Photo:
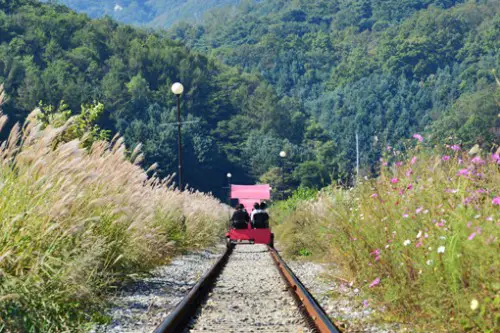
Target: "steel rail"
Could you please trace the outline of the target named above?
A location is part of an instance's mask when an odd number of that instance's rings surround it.
[[[226,251],[210,270],[204,275],[187,295],[155,330],[154,333],[176,333],[183,332],[195,315],[201,305],[214,285],[217,278],[220,274],[225,266],[235,245],[227,247]],[[277,251],[268,245],[268,250],[283,279],[284,279],[303,313],[307,318],[310,325],[320,333],[342,333],[331,321],[319,304],[285,263]]]
[[[305,313],[309,320],[311,325],[320,333],[339,333],[341,332],[330,320],[328,316],[319,304],[295,275],[289,267],[288,267],[279,254],[274,248],[268,247],[270,253],[280,273],[287,283],[291,291],[298,302],[300,307]]]
[[[182,332],[185,327],[187,327],[190,321],[194,316],[202,303],[206,298],[211,289],[212,289],[217,278],[227,262],[229,257],[232,252],[234,246],[228,246],[225,252],[218,260],[215,264],[198,282],[176,307],[158,327],[154,331],[154,333],[175,333]]]

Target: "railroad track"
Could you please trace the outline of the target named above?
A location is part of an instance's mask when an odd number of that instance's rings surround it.
[[[276,250],[265,245],[238,245],[229,247],[223,255],[215,264],[199,281],[168,317],[156,329],[153,333],[212,332],[286,332],[290,333],[297,332],[341,332],[338,328],[333,324],[318,303],[289,268]]]

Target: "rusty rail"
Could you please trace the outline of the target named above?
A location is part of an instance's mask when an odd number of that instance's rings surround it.
[[[308,318],[312,326],[320,333],[339,333],[341,332],[331,321],[319,304],[285,263],[279,254],[274,248],[268,247],[270,253],[280,273],[287,283],[292,293],[298,302],[300,307]]]
[[[217,278],[223,269],[231,254],[234,246],[229,246],[223,255],[210,270],[210,271],[203,276],[188,294],[176,307],[172,313],[155,329],[154,333],[174,333],[183,332],[188,326],[190,322],[195,315],[203,301],[207,298],[208,294],[213,287]],[[297,301],[301,310],[307,318],[310,325],[320,333],[339,333],[341,332],[330,320],[319,304],[289,268],[275,249],[268,246],[268,249],[281,275],[289,286],[290,290]]]
[[[217,278],[227,262],[229,257],[233,250],[233,246],[228,246],[225,253],[221,256],[213,267],[203,276],[200,279],[188,294],[176,307],[172,313],[155,329],[154,333],[175,333],[182,332],[185,327],[187,327],[190,321],[194,316],[201,304],[206,298],[213,286]]]

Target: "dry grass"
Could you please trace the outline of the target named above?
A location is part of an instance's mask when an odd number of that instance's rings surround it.
[[[498,332],[498,315],[500,308],[499,286],[500,262],[498,255],[499,243],[500,199],[499,195],[500,173],[500,157],[496,154],[469,153],[448,147],[438,154],[435,149],[423,151],[419,145],[414,157],[410,155],[406,160],[390,151],[392,163],[382,166],[380,177],[365,182],[350,190],[335,188],[325,189],[315,201],[304,201],[288,214],[289,218],[274,231],[290,255],[311,254],[342,265],[345,279],[354,283],[353,287],[363,290],[363,298],[359,297],[359,304],[385,310],[384,319],[414,323],[416,331],[451,332]]]
[[[33,121],[28,120],[22,130],[18,125],[11,131],[8,141],[2,144],[0,150],[0,331],[73,331],[85,329],[85,323],[100,319],[96,312],[108,287],[129,274],[147,270],[165,261],[180,250],[205,246],[217,240],[223,228],[223,222],[227,215],[216,199],[203,193],[179,192],[170,187],[169,180],[150,176],[136,163],[130,163],[122,138],[116,138],[112,143],[96,142],[89,151],[81,148],[80,141],[76,140],[55,146],[55,141],[62,129],[49,127],[43,130]],[[0,115],[0,128],[5,122],[7,117]],[[141,161],[141,155],[135,150],[135,161]]]

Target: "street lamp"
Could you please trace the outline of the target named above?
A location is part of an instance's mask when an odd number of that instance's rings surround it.
[[[178,132],[178,170],[179,188],[181,192],[182,190],[182,141],[181,130],[180,107],[180,95],[184,92],[184,88],[182,84],[178,82],[177,82],[172,85],[171,90],[177,97],[177,110]]]
[[[228,187],[228,203],[231,207],[231,181],[232,175],[231,173],[227,173],[227,177]]]
[[[281,151],[279,154],[279,155],[281,158],[281,168],[282,186],[282,201],[284,198],[285,183],[284,179],[285,159],[287,155],[288,154],[284,151]]]

